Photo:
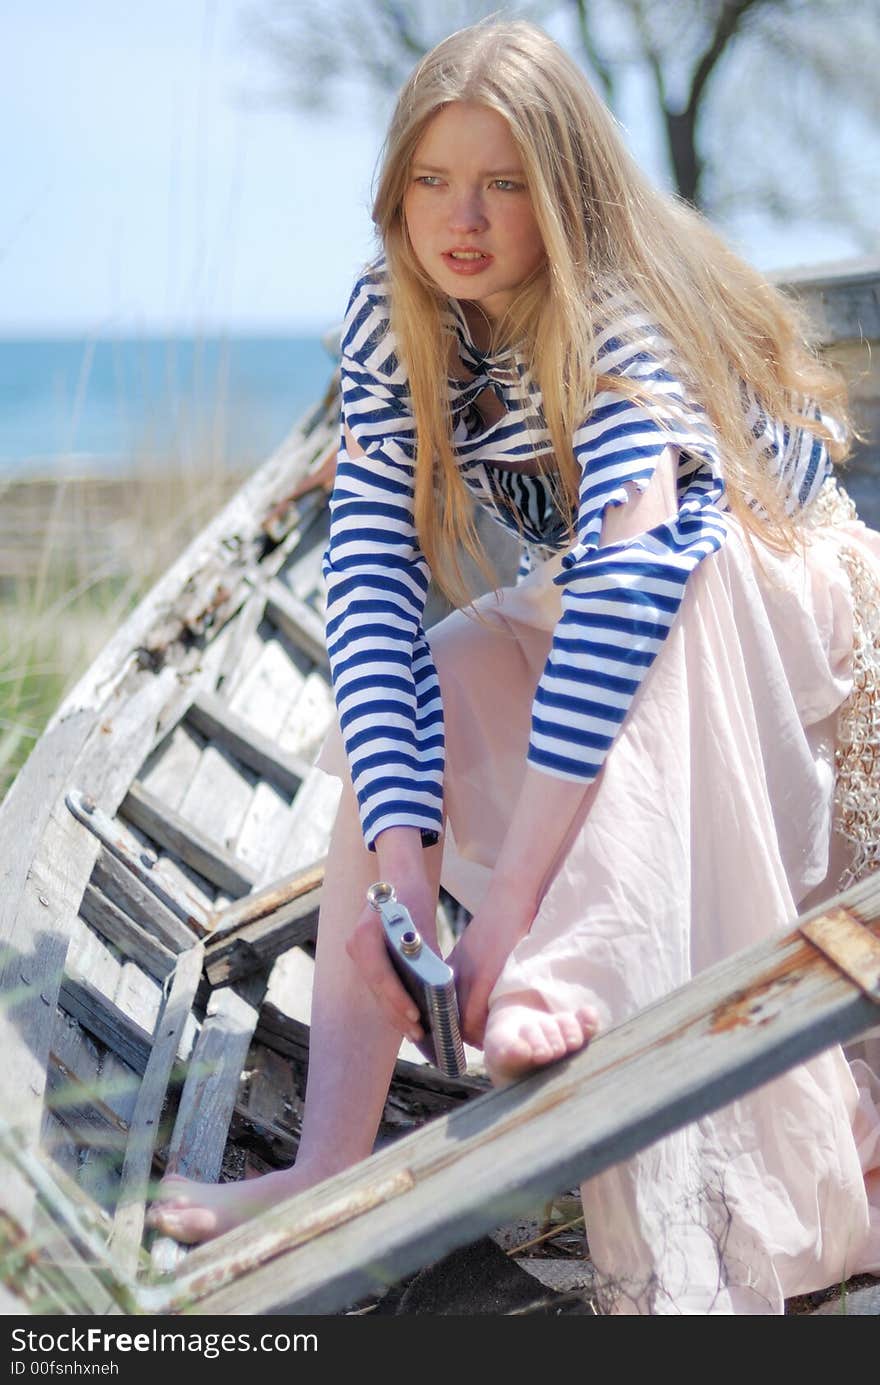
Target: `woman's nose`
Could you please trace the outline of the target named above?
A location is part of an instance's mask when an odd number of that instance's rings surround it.
[[[477,231],[486,229],[488,222],[481,198],[477,193],[462,194],[455,202],[450,213],[450,229],[459,232]]]

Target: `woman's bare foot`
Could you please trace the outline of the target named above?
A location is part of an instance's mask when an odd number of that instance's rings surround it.
[[[168,1175],[160,1183],[156,1198],[147,1214],[147,1225],[165,1235],[187,1244],[199,1243],[222,1234],[297,1192],[302,1191],[317,1180],[307,1177],[304,1170],[293,1167],[246,1180],[219,1184],[202,1183],[176,1175]]]
[[[554,1061],[584,1046],[598,1029],[598,1016],[592,1008],[585,1007],[572,1012],[550,1013],[532,1005],[508,1003],[496,1005],[490,1012],[484,1039],[484,1059],[488,1074],[494,1086],[506,1085],[537,1067]]]

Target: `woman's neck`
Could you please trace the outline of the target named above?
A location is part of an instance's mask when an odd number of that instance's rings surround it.
[[[485,353],[490,349],[493,326],[492,321],[479,305],[471,301],[458,299],[459,306],[465,318],[471,340],[478,351]]]

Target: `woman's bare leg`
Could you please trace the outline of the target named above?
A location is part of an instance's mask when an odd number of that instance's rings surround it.
[[[226,1184],[203,1184],[171,1176],[165,1179],[148,1218],[149,1224],[180,1241],[197,1242],[218,1235],[286,1197],[304,1190],[366,1157],[372,1150],[402,1035],[385,1021],[371,993],[346,951],[346,943],[364,907],[366,890],[378,875],[377,857],[364,847],[353,790],[345,783],[328,853],[319,922],[312,1010],[309,1067],[301,1140],[295,1166],[254,1179]],[[423,859],[432,885],[438,885],[443,846],[426,848]]]

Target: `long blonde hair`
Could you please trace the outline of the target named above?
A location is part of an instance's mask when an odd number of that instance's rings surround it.
[[[547,258],[493,326],[491,350],[519,344],[540,387],[565,513],[576,512],[579,473],[571,441],[600,387],[627,391],[627,381],[597,374],[592,304],[603,284],[622,282],[633,290],[649,316],[668,337],[716,431],[724,460],[728,502],[745,527],[777,545],[792,546],[795,532],[774,479],[757,462],[744,414],[741,381],[751,385],[769,415],[823,436],[833,461],[841,461],[848,448],[826,428],[796,411],[810,397],[847,429],[844,383],[808,348],[805,323],[797,306],[730,250],[699,213],[680,200],[652,187],[627,151],[614,118],[572,60],[543,31],[528,22],[491,20],[454,33],[423,58],[401,91],[387,136],[372,214],[388,261],[392,330],[408,377],[418,443],[414,506],[419,541],[438,585],[456,606],[469,599],[457,554],[462,543],[488,576],[489,570],[473,524],[472,503],[456,463],[448,392],[449,348],[440,317],[448,301],[420,267],[406,235],[404,201],[414,152],[431,119],[451,101],[475,101],[505,118],[521,156]]]

